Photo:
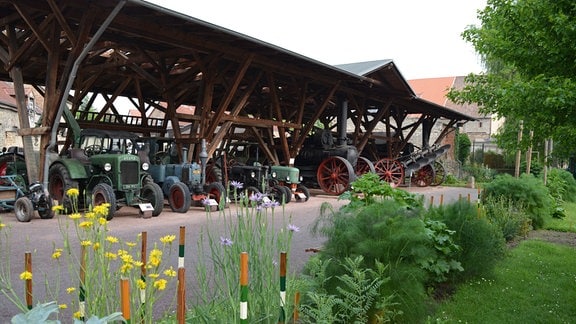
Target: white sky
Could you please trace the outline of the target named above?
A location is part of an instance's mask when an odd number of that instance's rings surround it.
[[[460,35],[468,25],[479,25],[476,12],[486,6],[486,0],[355,0],[350,1],[332,0],[295,0],[278,2],[273,0],[194,0],[146,0],[161,6],[258,39],[328,64],[338,64],[387,59],[392,59],[406,80],[425,78],[465,75],[482,71],[479,59],[472,46],[464,41]]]

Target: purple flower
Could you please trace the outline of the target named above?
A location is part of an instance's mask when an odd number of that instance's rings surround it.
[[[230,246],[234,243],[233,242],[231,239],[223,237],[220,237],[220,241],[221,245],[226,246]]]
[[[288,230],[292,232],[299,232],[300,230],[300,228],[299,227],[292,224],[289,224],[287,227]]]
[[[271,207],[274,208],[280,206],[280,202],[276,201],[274,201],[271,203]]]
[[[208,206],[210,203],[210,198],[204,198],[203,200],[202,198],[202,203],[204,206]]]
[[[242,183],[238,181],[233,180],[230,184],[233,188],[238,189],[242,189],[243,187],[243,183]]]
[[[260,202],[263,198],[263,197],[262,193],[258,192],[254,192],[249,198],[250,200],[256,202]]]

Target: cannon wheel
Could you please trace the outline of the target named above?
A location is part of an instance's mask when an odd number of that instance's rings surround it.
[[[438,161],[434,161],[433,167],[435,174],[434,179],[430,185],[432,186],[436,186],[440,185],[445,181],[446,177],[446,171],[442,163]]]
[[[420,187],[425,187],[431,185],[435,179],[435,175],[434,170],[431,164],[427,164],[416,171],[413,175],[411,179],[412,183],[413,184]]]
[[[332,156],[322,161],[318,167],[317,176],[317,180],[320,187],[324,192],[335,195],[339,195],[348,189],[349,185],[355,178],[354,170],[350,162],[343,158],[338,156]]]
[[[396,187],[403,183],[405,174],[404,166],[398,161],[394,159],[387,158],[383,158],[376,162],[374,166],[377,174],[379,175],[381,180],[388,182],[392,187]]]
[[[358,159],[355,170],[355,173],[357,177],[361,176],[366,173],[372,172],[375,173],[375,169],[374,165],[371,161],[364,157],[358,157]]]

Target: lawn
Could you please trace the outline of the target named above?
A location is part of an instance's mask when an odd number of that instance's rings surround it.
[[[459,287],[453,296],[440,304],[430,322],[437,323],[572,323],[576,317],[576,248],[535,239],[529,239],[523,241],[515,247],[510,249],[508,257],[499,263],[493,276],[489,278],[483,278]],[[576,204],[566,204],[567,217],[561,220],[556,219],[546,223],[546,229],[552,229],[564,232],[575,231],[576,217]]]

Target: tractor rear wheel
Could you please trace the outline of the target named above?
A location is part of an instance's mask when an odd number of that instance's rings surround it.
[[[142,187],[141,192],[141,197],[151,203],[153,207],[152,216],[156,217],[162,212],[164,205],[164,195],[161,188],[158,184],[154,183],[147,183]]]
[[[117,210],[117,203],[115,194],[113,188],[109,184],[105,183],[99,183],[93,188],[92,193],[92,203],[94,207],[104,204],[109,204],[108,214],[106,216],[106,220],[110,220],[113,219],[115,211]]]
[[[189,189],[187,185],[182,182],[175,182],[169,189],[168,197],[168,201],[171,208],[173,212],[184,213],[188,211],[191,205],[191,194]]]
[[[15,215],[18,221],[23,222],[28,222],[33,218],[34,214],[34,209],[33,205],[31,201],[28,197],[20,197],[15,201],[14,210]]]
[[[286,204],[287,202],[287,192],[283,189],[286,187],[278,185],[276,186],[275,186],[270,190],[272,195],[272,199],[281,204]]]
[[[65,212],[69,213],[73,211],[72,201],[70,199],[67,194],[67,191],[72,188],[78,188],[78,183],[75,181],[73,181],[67,168],[62,164],[58,163],[51,166],[49,170],[48,181],[48,190],[52,197],[54,199],[65,208]]]
[[[357,177],[363,176],[362,175],[370,172],[375,173],[375,168],[373,163],[368,159],[364,157],[358,157],[357,164],[356,163],[355,173]]]

